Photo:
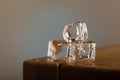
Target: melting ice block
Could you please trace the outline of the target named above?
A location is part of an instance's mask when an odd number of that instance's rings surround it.
[[[88,36],[87,26],[86,23],[82,22],[84,23],[77,21],[73,22],[72,24],[66,25],[63,31],[63,36],[64,40],[68,43],[67,46],[67,58],[70,60],[74,60],[78,61],[83,60],[94,60],[95,58],[95,49],[96,43],[93,41],[89,41],[87,40]]]
[[[59,60],[64,58],[68,61],[78,61],[91,60],[95,60],[95,51],[96,43],[93,41],[86,40],[88,39],[88,34],[87,27],[86,23],[78,21],[76,21],[71,24],[69,24],[64,27],[63,34],[63,39],[65,40],[53,40],[49,41],[48,48],[48,55],[51,59],[52,60]],[[65,52],[66,51],[68,52]]]
[[[51,40],[50,42],[49,40],[48,47],[48,55],[46,56],[49,56],[51,60],[57,60],[62,59],[66,57],[66,47],[67,49],[66,45],[67,45],[66,41],[62,40]]]
[[[88,38],[88,34],[87,27],[86,23],[82,23],[78,21],[74,22],[72,24],[66,25],[63,31],[63,36],[64,40],[68,42],[72,42],[76,40],[86,40]]]
[[[78,60],[95,60],[95,53],[96,49],[95,51],[96,43],[93,41],[79,41],[75,43],[74,49],[75,53],[77,53],[79,57],[78,56]]]

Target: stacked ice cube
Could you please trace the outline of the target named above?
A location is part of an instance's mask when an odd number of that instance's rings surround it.
[[[88,34],[87,27],[86,23],[78,21],[76,21],[71,24],[66,25],[63,31],[63,36],[64,40],[53,40],[49,41],[48,46],[48,54],[47,56],[52,60],[61,60],[65,59],[63,60],[76,61],[86,61],[86,60],[88,61],[95,60],[95,51],[96,43],[93,41],[86,40],[88,39]],[[66,52],[62,52],[64,51],[66,50]]]

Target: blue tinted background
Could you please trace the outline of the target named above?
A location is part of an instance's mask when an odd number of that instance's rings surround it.
[[[22,80],[22,65],[23,61],[27,59],[34,58],[47,55],[47,45],[49,40],[58,39],[63,39],[62,36],[62,32],[65,25],[70,23],[74,21],[74,20],[78,20],[86,22],[88,26],[89,38],[89,40],[95,40],[97,44],[97,46],[102,46],[120,42],[120,35],[119,37],[120,31],[120,0],[0,0],[0,80]]]

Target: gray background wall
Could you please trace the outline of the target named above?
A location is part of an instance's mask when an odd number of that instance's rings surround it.
[[[120,30],[120,0],[0,0],[0,80],[22,80],[22,64],[24,60],[31,58],[33,58],[47,55],[47,44],[49,40],[58,39],[62,39],[62,32],[65,25],[70,23],[74,21],[74,20],[78,20],[86,22],[88,26],[89,36],[89,40],[95,40],[97,44],[97,46],[101,46],[108,45],[115,43],[120,43],[120,36],[119,38]]]

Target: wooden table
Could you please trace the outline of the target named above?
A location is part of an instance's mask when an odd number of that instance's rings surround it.
[[[69,64],[58,62],[49,62],[46,57],[42,57],[28,60],[24,61],[23,66],[23,80],[120,80],[120,44],[116,44],[114,45],[113,45],[102,47],[97,48],[96,57],[96,59],[94,63],[88,64]]]

